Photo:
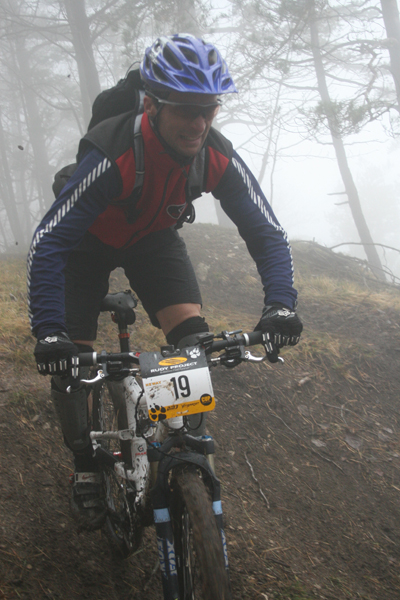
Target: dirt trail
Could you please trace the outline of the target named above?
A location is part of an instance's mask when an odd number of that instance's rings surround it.
[[[369,292],[353,299],[338,288],[336,296],[325,301],[305,293],[298,309],[306,325],[302,348],[285,352],[285,366],[243,365],[233,370],[214,369],[212,373],[218,406],[209,419],[209,427],[217,442],[216,469],[221,481],[232,576],[234,600],[308,600],[315,598],[338,600],[395,600],[400,597],[400,313],[389,301],[377,303]],[[26,366],[22,372],[1,352],[0,409],[0,599],[33,599],[162,600],[153,533],[150,529],[138,554],[123,562],[114,560],[101,533],[78,534],[68,508],[70,457],[63,445],[52,405],[48,398],[47,381]],[[206,314],[213,326],[243,322],[247,328],[257,320],[261,296],[250,280],[257,277],[240,241],[229,233],[213,238],[213,227],[205,230],[198,226],[190,230],[190,246],[197,254],[193,262],[206,274],[202,283],[207,304]],[[232,244],[231,252],[222,253],[227,244]]]

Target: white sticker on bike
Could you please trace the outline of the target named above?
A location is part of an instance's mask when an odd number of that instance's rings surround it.
[[[139,358],[144,389],[150,420],[157,421],[178,416],[182,416],[209,411],[215,409],[215,402],[209,370],[204,350],[197,347],[189,347],[171,356],[166,357],[157,352],[147,353],[142,353]]]

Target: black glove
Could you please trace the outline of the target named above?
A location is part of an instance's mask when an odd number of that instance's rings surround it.
[[[77,379],[79,372],[79,367],[78,348],[69,338],[67,334],[63,332],[57,332],[47,336],[43,339],[38,340],[34,350],[34,353],[39,373],[43,375],[53,375],[64,376],[71,375]]]
[[[299,341],[303,326],[299,318],[294,311],[286,307],[280,303],[273,303],[264,307],[261,318],[254,331],[262,330],[264,337],[264,344],[269,362],[277,362],[280,348],[287,345],[296,345]]]

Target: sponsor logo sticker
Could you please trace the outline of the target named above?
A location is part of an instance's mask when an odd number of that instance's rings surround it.
[[[157,364],[164,366],[170,366],[180,364],[188,361],[186,360],[189,360],[185,357],[171,357],[162,360]]]
[[[212,400],[212,396],[208,394],[204,394],[200,397],[200,401],[202,405],[207,406],[211,404]]]

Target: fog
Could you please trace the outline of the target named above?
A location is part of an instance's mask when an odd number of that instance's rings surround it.
[[[400,34],[397,5],[386,0],[305,2],[213,0],[207,3],[182,0],[138,7],[122,0],[55,1],[3,0],[0,5],[1,27],[1,115],[0,252],[26,252],[33,231],[53,199],[51,188],[54,172],[75,158],[79,139],[87,128],[92,102],[100,90],[115,84],[133,62],[139,61],[145,48],[159,35],[179,31],[191,32],[217,44],[227,61],[240,94],[227,98],[215,125],[231,140],[258,179],[276,214],[291,240],[310,240],[368,261],[378,279],[384,270],[388,282],[400,277],[399,228],[400,224],[399,157]],[[195,201],[198,222],[219,223],[214,201],[209,195]]]

